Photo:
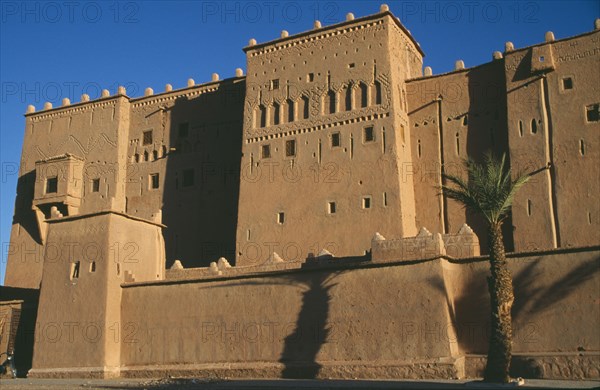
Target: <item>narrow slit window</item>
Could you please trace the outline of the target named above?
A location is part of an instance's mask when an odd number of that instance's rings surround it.
[[[387,194],[385,191],[383,194],[383,203],[384,207],[388,206]]]
[[[328,202],[328,213],[331,214],[335,214],[336,212],[336,202]]]
[[[523,123],[520,119],[518,123],[519,127],[519,134],[521,138],[523,135]]]
[[[532,214],[532,202],[529,198],[527,201],[527,212],[528,216],[531,216]]]
[[[92,192],[99,192],[100,190],[100,179],[98,178],[92,180]]]
[[[338,132],[331,134],[331,146],[334,147],[340,147],[341,145],[341,140],[340,133]]]
[[[313,82],[314,80],[314,73],[308,73],[307,76],[307,81],[309,82]]]
[[[286,142],[286,155],[287,157],[291,157],[296,156],[296,140],[289,140],[287,141]]]
[[[460,155],[460,137],[458,131],[455,136],[456,148],[456,152],[459,157]]]
[[[270,144],[264,144],[266,145],[262,145],[261,151],[261,155],[263,159],[270,158],[271,156],[271,151]]]
[[[294,120],[294,101],[292,100],[288,100],[287,103],[287,121],[289,122],[293,122]]]
[[[93,273],[96,271],[96,262],[94,261],[92,261],[90,265],[90,272]]]
[[[75,261],[77,262],[71,263],[71,269],[70,278],[71,280],[79,278],[80,266],[80,261]]]
[[[273,106],[273,124],[275,125],[279,125],[280,121],[280,107],[279,103],[274,103]]]
[[[583,139],[580,139],[580,146],[579,144],[580,148],[580,153],[583,157],[585,154],[585,144]]]
[[[46,179],[46,193],[56,193],[58,188],[58,177],[50,177]]]
[[[147,131],[143,132],[143,145],[148,145],[152,144],[153,140],[153,137],[151,129],[150,131]]]
[[[284,212],[278,212],[277,217],[277,223],[280,224],[284,224],[285,220],[285,216]]]
[[[418,140],[417,145],[417,154],[420,159],[422,155],[422,149],[421,140]]]
[[[468,114],[465,114],[463,118],[463,123],[462,121],[463,126],[467,126],[468,124]]]

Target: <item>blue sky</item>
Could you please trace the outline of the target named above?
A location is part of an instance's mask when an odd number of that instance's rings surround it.
[[[347,12],[359,17],[377,12],[381,1],[253,1],[247,2],[205,1],[2,1],[0,33],[0,152],[1,174],[0,209],[0,239],[2,243],[0,283],[4,280],[7,245],[9,240],[24,127],[23,113],[29,103],[41,108],[46,100],[58,106],[64,96],[78,102],[83,92],[96,99],[104,87],[114,93],[118,85],[125,85],[129,96],[140,96],[148,85],[161,92],[167,82],[181,89],[191,76],[197,83],[209,81],[213,71],[223,78],[232,77],[236,68],[245,68],[246,61],[242,49],[252,37],[260,43],[277,38],[283,29],[292,34],[311,29],[315,18],[327,25],[344,20]],[[490,61],[493,51],[503,51],[505,41],[512,41],[517,48],[542,42],[546,31],[553,31],[557,39],[593,30],[594,19],[600,17],[600,1],[466,1],[388,1],[390,9],[411,32],[426,53],[425,66],[432,66],[434,74],[452,70],[456,59],[463,59],[467,67]]]

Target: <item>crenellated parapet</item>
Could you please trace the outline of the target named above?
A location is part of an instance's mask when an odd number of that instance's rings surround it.
[[[414,261],[434,258],[441,256],[446,256],[456,258],[465,258],[479,256],[480,254],[479,240],[477,236],[469,226],[464,224],[457,234],[449,234],[431,233],[426,228],[422,227],[416,237],[408,237],[397,239],[387,239],[377,232],[374,236],[371,245],[371,260],[376,263],[381,262]]]

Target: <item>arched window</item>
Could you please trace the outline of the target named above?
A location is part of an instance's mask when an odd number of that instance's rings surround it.
[[[306,96],[302,96],[300,100],[301,105],[301,109],[298,111],[301,112],[304,119],[308,119],[309,117],[309,98]]]
[[[361,82],[359,87],[360,99],[360,105],[363,109],[364,108],[368,106],[368,86],[364,83]]]
[[[348,111],[352,110],[352,96],[353,90],[352,83],[345,88],[345,110]]]
[[[258,108],[259,108],[259,119],[260,127],[266,127],[267,123],[267,110],[265,106],[261,104]]]
[[[381,84],[380,82],[376,80],[374,83],[374,104],[378,105],[382,103],[382,89]]]
[[[327,113],[332,114],[336,112],[336,95],[335,91],[330,90],[327,94],[325,98],[325,105],[324,103],[325,113]]]
[[[280,104],[276,102],[273,105],[273,119],[272,121],[273,125],[278,125],[280,122]]]
[[[287,105],[287,122],[293,122],[294,120],[294,108],[295,103],[293,100],[289,99],[286,101]]]

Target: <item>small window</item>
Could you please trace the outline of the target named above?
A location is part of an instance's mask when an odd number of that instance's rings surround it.
[[[285,216],[284,212],[279,212],[277,215],[277,223],[280,224],[284,224],[285,220]]]
[[[184,169],[182,175],[183,175],[182,186],[185,187],[189,187],[194,185],[194,169]]]
[[[71,269],[70,278],[71,280],[79,278],[80,266],[80,261],[75,261],[77,262],[71,263]]]
[[[364,132],[363,136],[364,142],[371,142],[375,140],[374,132],[374,128],[373,126],[369,126],[369,127],[364,128]]]
[[[573,89],[573,81],[571,77],[567,77],[562,79],[562,83],[563,87],[564,90],[568,90]]]
[[[314,73],[308,73],[307,77],[307,81],[309,82],[313,82],[314,80]]]
[[[58,182],[58,178],[56,177],[50,177],[46,179],[46,193],[55,193],[57,192]]]
[[[370,209],[371,207],[371,198],[369,197],[363,197],[362,200],[362,208],[365,209]]]
[[[286,141],[286,156],[289,157],[296,156],[296,140],[290,140]]]
[[[266,159],[271,157],[271,153],[270,144],[265,144],[267,145],[262,145],[261,154],[262,158]]]
[[[100,190],[100,179],[98,178],[92,180],[92,192],[99,192]]]
[[[532,119],[531,124],[531,132],[532,134],[536,134],[537,132],[537,123],[535,119]]]
[[[468,116],[466,113],[463,118],[462,126],[463,124],[463,126],[467,126],[468,124]]]
[[[600,104],[591,104],[593,105],[588,105],[586,108],[586,118],[588,122],[596,122],[600,121]]]
[[[152,173],[154,174],[150,174],[150,188],[153,189],[158,189],[159,187],[159,174],[157,173]]]
[[[152,130],[143,132],[143,145],[148,145],[152,144],[153,141]]]
[[[96,271],[96,265],[95,261],[92,261],[90,265],[90,272],[92,273]]]
[[[178,132],[179,138],[186,138],[188,137],[189,129],[189,123],[185,122],[186,123],[182,123],[179,125],[179,129]]]
[[[336,202],[328,202],[328,214],[335,214],[336,212]]]
[[[272,79],[271,82],[270,87],[271,85],[271,90],[275,90],[279,89],[279,79]]]
[[[545,61],[545,57],[544,56],[540,56],[539,59],[540,62],[544,62]]]
[[[387,194],[385,191],[383,194],[383,203],[384,207],[387,207],[388,205]]]
[[[337,147],[341,146],[341,142],[340,133],[338,132],[331,134],[331,146],[333,147]]]
[[[348,63],[348,68],[355,68],[355,63],[350,63],[349,65]]]

